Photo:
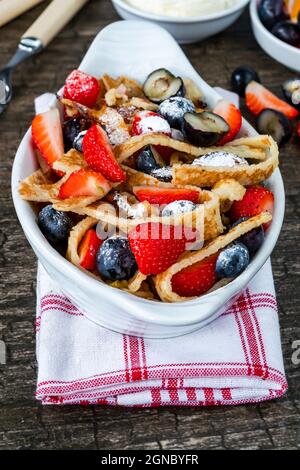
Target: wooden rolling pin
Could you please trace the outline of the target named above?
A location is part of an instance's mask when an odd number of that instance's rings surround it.
[[[4,25],[18,16],[45,0],[0,0],[0,27]]]
[[[88,0],[53,0],[49,5],[37,19],[22,36],[22,38],[26,38],[31,37],[40,39],[45,48],[49,43],[63,28],[80,9],[86,4]]]

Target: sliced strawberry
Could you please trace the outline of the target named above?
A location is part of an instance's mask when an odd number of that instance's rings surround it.
[[[272,192],[266,188],[261,186],[248,187],[242,200],[233,202],[229,215],[231,222],[234,222],[243,217],[251,217],[259,214],[266,211],[273,214],[274,208],[274,196]],[[269,227],[271,222],[264,225],[265,229]]]
[[[94,170],[100,172],[109,180],[115,182],[120,182],[125,181],[126,175],[118,163],[114,155],[113,150],[106,133],[100,126],[95,124],[86,133],[83,140],[83,150],[85,159],[88,165]]]
[[[217,253],[189,267],[184,269],[172,277],[172,285],[173,291],[182,297],[190,297],[202,295],[210,289],[215,283],[217,279],[215,268],[218,255]]]
[[[146,111],[141,111],[136,114],[133,122],[131,131],[132,135],[139,135],[153,133],[162,133],[169,136],[171,135],[171,129],[169,124],[167,120],[160,115],[154,112],[144,110]]]
[[[225,100],[220,100],[217,104],[213,111],[216,114],[222,117],[226,121],[230,128],[230,130],[222,139],[219,143],[220,145],[224,145],[224,144],[233,140],[240,130],[242,125],[242,116],[240,111],[234,104],[229,102]]]
[[[64,199],[72,197],[87,196],[103,197],[105,195],[110,191],[111,187],[110,183],[106,179],[103,175],[92,170],[86,169],[81,169],[72,173],[66,181],[61,185],[59,193],[59,198]]]
[[[46,112],[36,115],[32,122],[32,138],[35,145],[46,162],[51,168],[55,161],[61,158],[64,153],[64,147],[62,129],[59,112],[57,109],[52,109]]]
[[[254,115],[258,115],[263,110],[269,108],[281,112],[286,115],[287,118],[292,119],[298,116],[299,113],[297,109],[290,105],[286,102],[280,99],[267,89],[259,83],[255,81],[251,81],[246,88],[245,94],[246,100],[246,104],[248,108]]]
[[[66,98],[81,104],[89,107],[93,107],[96,102],[100,92],[100,85],[98,80],[94,77],[83,72],[79,70],[75,70],[70,73],[65,82],[64,93],[64,98]]]
[[[94,229],[89,229],[84,236],[80,244],[79,248],[79,252],[80,266],[88,270],[94,270],[96,266],[96,255],[103,241],[98,236]]]
[[[134,253],[139,269],[144,275],[155,275],[164,271],[174,264],[180,255],[185,251],[186,241],[183,234],[178,234],[177,227],[153,222],[145,223],[139,225],[129,232],[128,237],[132,252]]]
[[[155,204],[159,205],[164,204],[168,204],[175,201],[182,200],[187,200],[192,202],[197,203],[199,199],[199,192],[196,190],[180,188],[162,188],[146,186],[137,186],[133,188],[134,195],[142,202],[147,201],[151,204]]]

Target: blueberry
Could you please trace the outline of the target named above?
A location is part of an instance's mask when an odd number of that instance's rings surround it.
[[[261,111],[256,120],[257,125],[257,129],[260,134],[266,134],[271,135],[278,145],[286,143],[290,138],[292,134],[292,127],[290,122],[288,118],[282,113],[278,111],[271,109],[265,109]]]
[[[283,0],[262,0],[258,8],[258,13],[261,21],[266,28],[270,30],[277,22],[284,18]]]
[[[82,153],[83,151],[82,145],[84,136],[86,134],[87,130],[83,130],[85,131],[81,131],[75,138],[73,142],[73,147],[78,151]]]
[[[163,68],[155,70],[149,74],[143,86],[143,90],[146,97],[150,100],[156,103],[160,103],[165,100],[171,97],[180,96],[184,96],[185,92],[185,87],[183,81],[180,77],[175,77],[171,72]]]
[[[130,245],[128,239],[123,237],[110,237],[101,246],[96,257],[96,265],[100,275],[107,279],[112,281],[121,280],[128,280],[134,275],[137,269],[137,266],[135,258],[130,248]]]
[[[248,249],[250,256],[253,256],[258,250],[263,243],[264,241],[264,231],[262,226],[255,228],[243,235],[237,240],[241,242],[248,248]],[[238,225],[242,222],[249,219],[249,217],[242,217],[232,224],[230,228],[232,228]]]
[[[85,119],[81,118],[75,118],[65,122],[63,126],[63,132],[64,144],[65,150],[66,152],[72,148],[73,148],[75,139],[78,135],[80,133],[88,128],[88,123]]]
[[[286,43],[287,43],[293,46],[298,47],[300,43],[300,29],[298,25],[290,21],[282,21],[276,24],[275,24],[271,31],[275,36]]]
[[[250,67],[246,66],[242,66],[237,68],[233,71],[233,72],[231,76],[231,83],[233,91],[237,93],[240,97],[245,97],[245,90],[248,84],[252,81],[260,82],[260,79],[256,71]]]
[[[146,146],[138,156],[136,162],[136,166],[137,170],[147,174],[150,174],[152,170],[159,169],[160,167],[156,160],[152,150],[150,146]]]
[[[38,225],[40,229],[48,241],[52,244],[60,244],[67,241],[70,231],[73,225],[72,219],[67,215],[67,213],[55,210],[51,205],[46,205],[40,212],[38,216]]]
[[[223,250],[220,253],[217,259],[216,264],[216,273],[219,278],[233,278],[237,276],[245,270],[249,264],[250,260],[250,256],[247,247],[243,244],[239,242],[236,242],[229,245]]]
[[[224,118],[214,113],[208,111],[204,111],[200,113],[185,113],[182,119],[182,131],[188,141],[192,144],[199,147],[203,146],[204,147],[215,145],[230,131],[230,127]]]
[[[165,100],[160,104],[158,112],[168,121],[171,127],[181,130],[183,117],[185,113],[194,113],[196,110],[194,105],[191,100],[182,97],[176,96],[178,97],[173,97]]]
[[[190,201],[186,200],[180,200],[172,202],[166,205],[162,211],[162,216],[172,216],[194,211],[197,207],[197,205]]]

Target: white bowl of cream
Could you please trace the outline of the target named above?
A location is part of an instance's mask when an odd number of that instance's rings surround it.
[[[250,0],[147,0],[112,0],[113,5],[119,14],[123,19],[138,19],[151,21],[156,23],[168,30],[179,43],[190,43],[200,41],[208,37],[216,34],[227,28],[237,20]]]

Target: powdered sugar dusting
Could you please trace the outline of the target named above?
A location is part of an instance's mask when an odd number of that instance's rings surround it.
[[[109,139],[112,145],[118,145],[124,143],[129,138],[129,134],[126,129],[120,128],[110,131],[106,131],[108,132]]]
[[[159,116],[152,115],[150,116],[142,117],[141,121],[139,122],[138,126],[140,130],[141,134],[157,133],[161,133],[170,135],[171,133],[171,129],[169,123],[163,118]]]
[[[123,118],[126,123],[130,123],[132,120],[136,111],[136,107],[132,105],[130,106],[121,106],[117,108],[117,109],[119,113]]]
[[[139,203],[134,206],[131,206],[128,213],[128,217],[131,218],[135,219],[136,218],[142,218],[147,216],[147,210],[144,204],[143,203]]]
[[[121,211],[125,212],[128,218],[134,219],[137,218],[141,218],[147,216],[147,211],[144,205],[145,204],[139,203],[133,206],[129,204],[127,198],[119,193],[116,193],[113,199],[116,203]]]
[[[176,120],[181,119],[186,112],[195,112],[195,107],[192,101],[188,99],[180,97],[173,97],[163,101],[160,105],[159,111],[163,116],[173,119],[171,120]]]
[[[165,207],[162,212],[162,216],[180,215],[181,214],[190,212],[194,211],[197,207],[197,205],[192,202],[188,200],[178,200],[180,201],[175,201],[165,206]]]
[[[192,165],[197,166],[202,166],[223,167],[232,167],[245,165],[245,167],[249,165],[247,161],[242,157],[228,152],[221,151],[219,152],[212,152],[204,155],[199,158],[197,158],[193,161]]]
[[[107,108],[104,114],[101,115],[101,124],[104,125],[110,141],[112,145],[116,145],[121,144],[127,140],[128,140],[130,136],[126,128],[123,127],[123,118],[115,109],[111,108]]]
[[[167,167],[164,167],[152,170],[151,175],[152,176],[164,182],[170,182],[172,179],[172,168],[169,166],[165,166]]]

